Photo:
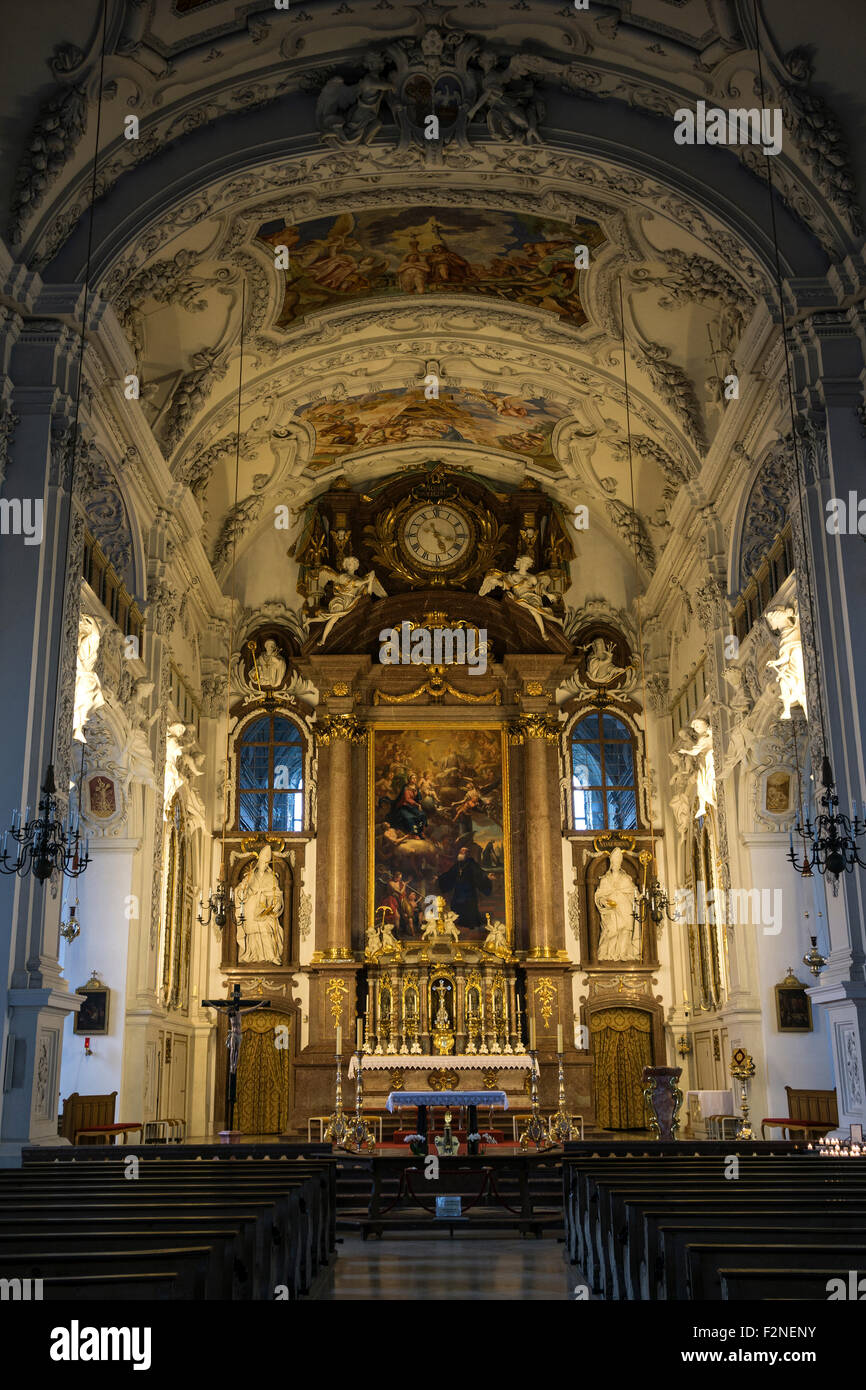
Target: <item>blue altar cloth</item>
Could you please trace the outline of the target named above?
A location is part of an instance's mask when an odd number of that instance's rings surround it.
[[[404,1106],[470,1106],[508,1109],[508,1101],[506,1092],[499,1090],[463,1091],[450,1091],[399,1091],[389,1093],[386,1104],[389,1113]]]

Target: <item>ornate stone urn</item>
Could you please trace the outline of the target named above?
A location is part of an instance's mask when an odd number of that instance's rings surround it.
[[[678,1067],[645,1067],[642,1073],[643,1093],[653,1113],[652,1126],[655,1137],[661,1140],[676,1140],[679,1127],[678,1117],[683,1097],[677,1085],[682,1069]]]

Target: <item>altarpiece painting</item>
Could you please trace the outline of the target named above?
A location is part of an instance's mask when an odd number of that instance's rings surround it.
[[[487,919],[505,922],[510,940],[512,929],[510,849],[505,736],[499,728],[460,725],[411,727],[391,725],[374,730],[370,758],[370,921],[389,924],[396,940],[421,940],[423,915],[435,897],[442,896],[453,913],[462,942],[483,942],[488,930]]]

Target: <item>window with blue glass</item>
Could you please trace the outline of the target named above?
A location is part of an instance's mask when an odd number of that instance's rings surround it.
[[[610,713],[598,710],[581,718],[574,727],[572,735],[572,788],[574,830],[637,829],[637,821],[634,743],[632,733],[623,721]]]
[[[244,832],[276,831],[289,832],[303,830],[303,743],[300,731],[292,721],[277,714],[257,718],[243,730],[237,745],[238,771],[238,828]]]

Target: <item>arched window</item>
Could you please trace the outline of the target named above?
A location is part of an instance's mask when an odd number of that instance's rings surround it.
[[[634,744],[632,733],[624,722],[609,712],[598,710],[584,716],[575,724],[572,735],[572,790],[573,824],[575,830],[637,829],[637,807]]]
[[[191,928],[192,893],[188,870],[189,848],[185,818],[180,798],[176,795],[170,805],[165,850],[165,890],[162,935],[162,997],[166,1007],[185,1009],[188,1004]]]
[[[278,714],[269,714],[256,719],[242,730],[237,746],[238,784],[238,829],[243,832],[281,831],[286,832],[303,830],[303,773],[304,751],[301,733],[291,720]]]

